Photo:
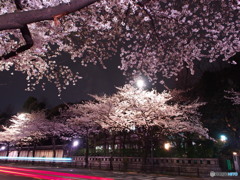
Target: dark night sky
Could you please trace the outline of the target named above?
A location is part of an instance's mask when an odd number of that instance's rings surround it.
[[[25,75],[19,72],[14,72],[14,75],[11,75],[11,72],[0,72],[0,92],[1,96],[0,103],[0,113],[5,111],[10,108],[15,113],[21,110],[24,103],[28,97],[32,96],[36,97],[40,101],[46,102],[47,108],[51,108],[59,104],[71,102],[76,103],[90,98],[87,94],[99,94],[97,95],[110,94],[116,92],[116,87],[120,87],[132,80],[132,77],[126,78],[118,67],[120,65],[120,61],[118,57],[113,57],[113,58],[105,62],[107,69],[103,69],[101,65],[93,65],[91,64],[87,67],[83,67],[77,63],[70,65],[74,70],[78,70],[83,78],[79,80],[76,86],[68,86],[66,90],[63,90],[61,97],[58,97],[58,93],[56,88],[53,84],[47,83],[45,92],[42,90],[41,86],[37,86],[35,91],[30,92],[24,90],[27,86],[27,82],[25,79]],[[161,91],[163,88],[163,86],[159,84],[152,85],[146,81],[147,87],[149,89],[156,88]],[[61,59],[65,59],[67,57],[61,57],[60,61],[61,63]],[[72,62],[68,58],[68,62]]]
[[[120,64],[118,58],[113,59],[107,62],[107,70],[103,69],[100,65],[89,65],[88,67],[84,68],[79,65],[74,65],[74,69],[80,69],[80,74],[84,79],[80,79],[76,86],[68,86],[62,93],[61,100],[58,95],[56,88],[53,84],[47,83],[46,89],[44,92],[39,85],[36,90],[32,92],[25,91],[27,83],[24,76],[19,72],[14,72],[14,76],[10,75],[10,72],[0,72],[0,92],[1,96],[0,105],[0,112],[6,111],[6,108],[11,107],[13,108],[14,112],[20,111],[23,104],[29,96],[34,96],[40,101],[44,101],[47,105],[47,107],[53,107],[56,105],[61,104],[65,102],[78,102],[81,100],[89,98],[88,94],[98,94],[100,95],[105,93],[108,94],[115,92],[115,86],[123,86],[127,82],[126,78],[122,74],[122,72],[116,67]]]
[[[7,107],[8,108],[12,109],[14,113],[20,111],[24,103],[29,96],[34,96],[40,101],[46,102],[47,108],[53,107],[59,104],[71,102],[76,103],[90,98],[87,94],[99,94],[97,95],[110,94],[116,92],[115,86],[123,86],[124,84],[129,82],[130,77],[127,79],[117,67],[120,65],[120,61],[118,57],[113,57],[112,59],[105,62],[107,69],[103,69],[101,65],[90,65],[87,67],[82,67],[80,64],[76,63],[72,66],[73,70],[78,70],[83,78],[79,80],[76,86],[68,86],[66,90],[63,90],[61,98],[58,97],[58,93],[56,88],[53,84],[47,83],[45,92],[42,90],[41,86],[37,86],[35,91],[30,92],[24,90],[27,86],[27,82],[24,75],[19,72],[14,72],[14,75],[11,75],[11,72],[0,72],[0,113],[6,111]],[[214,70],[221,69],[226,66],[226,62],[219,61],[216,65],[201,62],[202,66],[200,69],[202,69],[202,73],[195,73],[198,74],[190,78],[197,80],[205,70]],[[167,80],[168,87],[174,87],[180,85],[185,82],[181,81],[176,82],[173,80]],[[147,83],[148,89],[155,88],[159,91],[163,90],[163,86],[159,84],[151,85],[151,83]],[[65,58],[67,57],[61,57],[60,61]],[[68,58],[67,62],[71,62]]]

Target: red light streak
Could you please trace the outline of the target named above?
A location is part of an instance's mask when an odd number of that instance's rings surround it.
[[[27,177],[37,178],[39,179],[54,180],[70,180],[72,179],[68,179],[59,177],[48,176],[42,175],[33,174],[25,173],[10,171],[6,170],[0,170],[0,172],[10,174],[22,176]]]
[[[12,167],[0,166],[0,172],[4,172],[12,174],[14,174],[18,173],[18,175],[24,174],[30,177],[46,179],[51,180],[66,180],[67,177],[68,179],[69,180],[70,177],[77,178],[86,179],[103,180],[114,180],[110,178],[97,177],[95,176],[89,176],[76,174],[64,173],[50,171],[38,170],[31,169],[21,168]],[[31,173],[38,173],[36,174],[32,174],[22,173],[21,171]],[[53,177],[56,176],[64,176],[63,178],[61,177]],[[44,176],[46,175],[54,175],[52,176]],[[44,175],[38,175],[40,174],[46,174]],[[16,172],[16,171],[20,171],[20,172]],[[39,177],[42,176],[44,177]],[[30,175],[32,176],[29,176]]]

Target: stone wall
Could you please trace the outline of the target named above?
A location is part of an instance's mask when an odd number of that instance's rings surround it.
[[[210,171],[220,171],[218,159],[214,158],[159,158],[147,159],[147,164],[143,165],[141,157],[103,157],[99,157],[89,157],[89,168],[98,169],[111,169],[110,164],[112,164],[113,170],[120,171],[141,171],[159,173],[169,174],[176,175],[199,176],[209,176]],[[84,167],[85,163],[83,156],[74,157],[75,166],[80,166]]]
[[[92,156],[88,157],[89,163],[89,168],[95,169],[99,169],[119,171],[125,171],[146,172],[166,174],[176,175],[195,176],[209,176],[210,172],[213,171],[220,172],[221,170],[219,166],[219,160],[216,158],[166,158],[168,157],[160,158],[148,158],[144,165],[142,157],[114,157]],[[65,167],[77,167],[81,168],[85,166],[85,156],[74,156],[72,162],[57,162],[53,165],[57,165]],[[52,157],[52,150],[46,149],[41,148],[41,149],[36,150],[36,157]],[[23,157],[32,156],[31,151],[22,150],[20,156]],[[57,153],[57,157],[63,157],[63,150],[58,148]],[[16,157],[18,151],[14,150],[10,152],[9,157]],[[36,166],[38,164],[42,165],[45,164],[51,165],[52,162],[36,162]],[[6,151],[1,151],[0,156],[6,156]],[[30,163],[32,162],[22,161],[22,163]],[[8,162],[12,162],[9,159]],[[20,159],[18,162],[21,163]]]

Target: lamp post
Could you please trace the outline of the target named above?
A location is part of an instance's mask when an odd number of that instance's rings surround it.
[[[239,164],[240,166],[240,161],[238,152],[233,152],[233,158],[235,171],[238,172],[240,171],[240,167]]]
[[[73,140],[71,144],[70,145],[70,150],[69,155],[72,156],[73,156],[73,153],[76,147],[79,146],[79,140]]]

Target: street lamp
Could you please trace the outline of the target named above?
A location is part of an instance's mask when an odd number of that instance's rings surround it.
[[[143,89],[146,85],[143,79],[138,79],[136,82],[136,84],[139,89]]]
[[[236,172],[239,172],[240,171],[240,167],[239,164],[240,166],[240,161],[238,152],[233,152],[233,161],[234,167]]]
[[[3,145],[0,149],[1,150],[5,150],[7,148],[4,146]]]
[[[73,156],[74,151],[75,151],[77,146],[79,146],[80,142],[79,144],[79,140],[74,140],[73,139],[72,144],[69,145],[70,148],[68,154],[69,152],[69,156]]]
[[[77,147],[79,145],[79,141],[78,140],[74,140],[72,145],[73,147]]]
[[[236,156],[238,155],[237,152],[233,152],[233,155]]]
[[[164,145],[164,149],[168,151],[169,150],[170,150],[171,145],[169,144],[171,143],[165,143]]]
[[[227,136],[223,135],[220,135],[220,141],[225,142],[227,141]]]

